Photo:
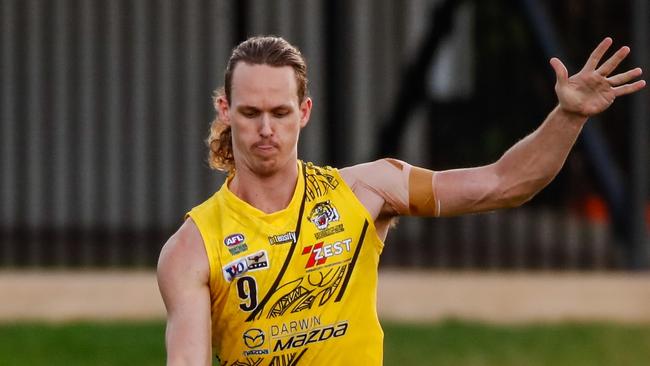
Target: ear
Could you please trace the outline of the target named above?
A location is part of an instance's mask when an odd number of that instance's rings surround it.
[[[221,95],[217,97],[216,96],[214,104],[220,119],[223,123],[230,126],[230,107],[225,95]]]
[[[312,107],[312,102],[311,98],[308,97],[301,103],[300,108],[300,124],[301,128],[305,127],[307,124],[309,120]]]

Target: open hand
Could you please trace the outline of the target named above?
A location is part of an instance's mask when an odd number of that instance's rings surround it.
[[[616,97],[636,92],[645,86],[645,80],[640,80],[628,83],[642,74],[641,68],[637,68],[621,73],[609,76],[630,52],[630,48],[626,46],[622,47],[598,67],[599,62],[612,43],[612,39],[607,37],[600,43],[592,53],[583,68],[576,74],[570,77],[564,64],[557,58],[551,58],[550,63],[554,70],[557,78],[555,89],[559,102],[560,108],[567,112],[585,117],[593,116],[607,109],[614,101]]]

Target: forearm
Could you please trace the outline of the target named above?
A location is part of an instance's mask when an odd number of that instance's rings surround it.
[[[434,190],[439,203],[439,215],[446,216],[485,211],[521,205],[545,187],[559,172],[585,123],[588,116],[593,116],[607,109],[613,102],[616,97],[636,92],[646,86],[644,80],[631,81],[642,74],[640,67],[623,73],[611,75],[614,70],[629,52],[629,47],[623,47],[599,66],[600,61],[612,42],[611,38],[605,38],[593,52],[580,72],[570,77],[566,68],[559,59],[553,58],[550,62],[556,74],[556,83],[555,88],[559,105],[549,115],[537,130],[513,146],[495,163],[481,167],[443,171],[436,174]]]
[[[500,195],[506,202],[506,206],[517,206],[527,201],[552,181],[564,164],[568,155],[585,123],[587,118],[579,115],[565,112],[560,107],[556,107],[547,117],[539,128],[510,148],[495,164],[494,168],[499,179]]]
[[[171,335],[168,329],[166,336],[167,364],[169,366],[203,365],[210,365],[212,356],[209,342],[206,342],[202,340],[196,341],[197,337],[192,334],[180,335],[181,334]]]

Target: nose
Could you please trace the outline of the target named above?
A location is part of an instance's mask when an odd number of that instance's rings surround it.
[[[268,114],[264,113],[262,116],[261,121],[260,130],[259,132],[261,137],[269,137],[273,135],[273,130],[271,124],[271,119]]]

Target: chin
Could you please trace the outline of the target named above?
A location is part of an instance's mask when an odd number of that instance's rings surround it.
[[[255,173],[261,176],[270,176],[274,174],[280,170],[280,165],[277,159],[265,159],[260,161],[259,161],[254,165],[255,169]]]

